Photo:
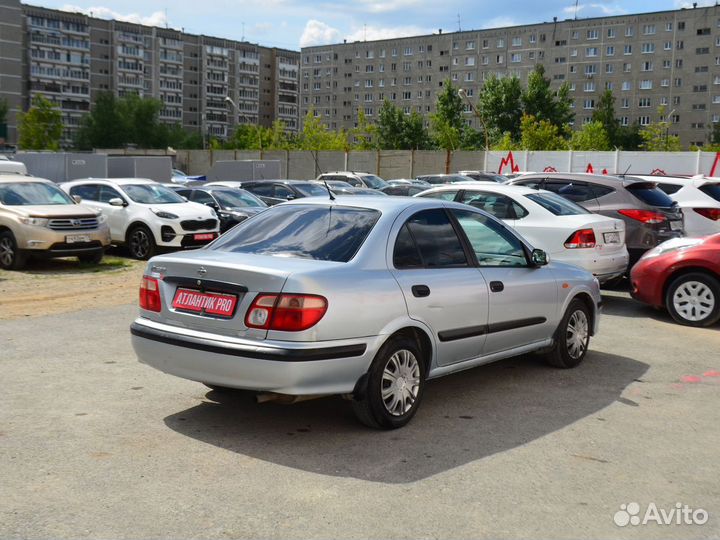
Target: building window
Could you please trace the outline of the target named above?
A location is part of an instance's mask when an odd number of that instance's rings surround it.
[[[610,38],[615,38],[616,36],[616,32],[615,28],[608,28],[607,33],[607,37]]]
[[[672,42],[670,41],[666,41],[664,44],[663,49],[667,51],[671,50],[672,48]]]
[[[631,85],[629,81],[623,81],[622,84],[621,89],[622,91],[626,91],[630,90]]]
[[[605,71],[608,74],[612,74],[614,71],[614,66],[611,64],[606,64]]]
[[[470,41],[466,42],[466,50],[474,50],[475,48],[475,41]]]
[[[599,38],[599,31],[596,29],[591,29],[587,31],[587,39],[590,40],[595,40]]]
[[[667,22],[665,25],[665,31],[672,31],[673,29],[673,23],[671,22]]]
[[[643,27],[642,31],[644,35],[654,35],[656,32],[656,28],[654,24],[650,25],[643,25]]]
[[[646,97],[642,98],[640,98],[639,101],[638,106],[641,108],[647,108],[651,106],[651,99]]]
[[[652,89],[653,85],[652,81],[650,80],[641,80],[639,84],[639,89],[644,90],[648,90]]]
[[[594,92],[596,88],[595,82],[593,81],[589,81],[584,83],[584,91],[587,92]]]
[[[521,62],[522,58],[522,57],[521,53],[513,53],[511,56],[511,62],[513,63],[517,63]]]
[[[640,125],[642,126],[646,126],[650,124],[650,117],[648,116],[640,116],[638,120]]]
[[[647,62],[643,62],[641,66],[641,71],[647,72],[652,71],[653,71],[653,63],[649,61],[645,61]]]
[[[513,47],[523,46],[522,45],[522,38],[520,37],[513,37],[511,43]]]
[[[597,73],[597,66],[594,64],[588,64],[587,66],[586,64],[584,71],[585,75],[593,75]]]
[[[587,47],[585,53],[586,57],[597,57],[598,55],[598,48],[596,47]]]
[[[496,47],[499,48],[504,48],[505,46],[505,42],[504,38],[498,38],[496,42]]]
[[[624,46],[624,55],[631,55],[632,53],[632,45],[628,45],[630,44]]]
[[[653,43],[643,43],[641,47],[641,53],[646,54],[655,52],[655,44]]]
[[[634,27],[632,26],[627,26],[625,30],[625,36],[628,37],[632,37],[634,34]]]
[[[615,52],[615,47],[613,46],[608,46],[606,49],[606,56],[614,56]]]
[[[628,107],[629,109],[629,99],[627,98],[623,98],[621,101],[621,108],[627,109]]]
[[[593,99],[585,99],[583,102],[583,108],[587,110],[590,110],[595,108],[595,100]]]

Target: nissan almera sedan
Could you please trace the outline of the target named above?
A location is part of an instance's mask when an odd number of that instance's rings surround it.
[[[541,352],[551,365],[567,369],[578,365],[587,353],[590,336],[597,332],[601,303],[598,281],[589,273],[575,266],[553,262],[493,216],[463,204],[439,200],[396,197],[339,197],[333,200],[315,197],[281,204],[246,220],[207,247],[196,251],[161,255],[150,260],[140,288],[140,315],[131,326],[133,346],[140,361],[167,373],[204,383],[212,388],[231,388],[255,391],[264,399],[337,395],[347,397],[360,421],[374,428],[392,429],[405,425],[417,412],[430,379],[524,353]]]

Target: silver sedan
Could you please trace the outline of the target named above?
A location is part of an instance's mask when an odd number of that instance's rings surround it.
[[[459,203],[398,197],[339,197],[334,200],[313,197],[278,205],[240,224],[204,249],[158,256],[149,261],[140,289],[140,315],[131,326],[133,346],[140,361],[170,374],[204,383],[214,389],[243,389],[257,392],[264,400],[340,394],[350,400],[359,420],[372,427],[388,429],[404,426],[417,412],[429,379],[525,353],[538,352],[553,366],[568,368],[578,365],[587,353],[590,337],[598,329],[601,301],[598,283],[590,273],[573,266],[547,261],[547,256],[487,213]]]

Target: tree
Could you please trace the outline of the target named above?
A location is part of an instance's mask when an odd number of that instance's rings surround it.
[[[602,122],[598,121],[592,121],[582,126],[581,130],[573,131],[569,145],[570,149],[574,150],[595,151],[606,151],[611,149],[608,135]]]
[[[522,115],[522,88],[519,78],[514,76],[510,77],[499,78],[493,74],[484,83],[478,99],[478,112],[482,117],[492,139],[502,136],[508,132],[513,139],[520,139],[520,122]]]
[[[311,108],[305,117],[302,131],[298,134],[296,147],[300,150],[348,150],[347,134],[342,130],[338,132],[329,131],[326,125],[321,122],[319,116],[315,116],[315,111]]]
[[[358,117],[357,126],[350,131],[350,137],[354,144],[355,149],[360,150],[369,150],[377,148],[377,142],[372,141],[377,130],[375,126],[370,122],[362,109],[358,109]]]
[[[524,150],[541,151],[562,150],[567,150],[568,144],[563,132],[559,127],[547,120],[543,119],[538,119],[531,115],[525,114],[521,120],[521,148]]]
[[[620,142],[619,137],[620,133],[620,122],[616,117],[614,108],[615,98],[612,91],[608,89],[601,94],[596,107],[593,113],[592,118],[593,122],[600,122],[604,128],[609,144],[609,149],[615,148],[620,146]]]
[[[521,148],[519,146],[512,137],[510,132],[506,132],[492,145],[491,149],[495,151],[504,151],[517,150]]]
[[[32,105],[28,111],[18,115],[19,147],[26,150],[59,150],[63,127],[62,120],[62,115],[58,107],[51,101],[38,93],[33,99]]]
[[[458,95],[457,88],[453,86],[449,79],[443,83],[443,91],[438,94],[436,104],[436,111],[431,117],[431,123],[434,137],[439,147],[448,150],[454,150],[459,149],[465,127],[463,115],[464,108],[462,98]]]
[[[112,92],[100,92],[97,97],[90,113],[84,117],[79,131],[77,144],[80,149],[87,150],[95,148],[119,148],[124,146],[128,140],[129,118],[122,116],[118,106],[118,101]]]
[[[119,114],[128,122],[128,142],[134,143],[141,148],[161,148],[166,147],[166,141],[161,140],[162,131],[159,127],[159,115],[163,107],[162,101],[152,98],[142,98],[136,94],[131,94],[118,101]]]
[[[643,140],[641,147],[647,151],[679,151],[682,149],[678,135],[669,135],[669,123],[666,119],[662,121],[652,123],[644,127],[640,131],[640,136]],[[660,106],[657,111],[660,118],[665,118],[665,106]]]
[[[429,134],[425,126],[424,118],[418,113],[414,111],[408,116],[404,117],[402,132],[401,143],[398,149],[413,149],[417,150],[428,149],[432,146]]]
[[[557,91],[551,90],[551,80],[545,77],[545,70],[542,64],[538,64],[529,74],[527,86],[521,97],[524,114],[532,116],[539,120],[546,120],[560,129],[565,129],[566,125],[573,121],[574,115],[571,108],[572,100],[569,95],[570,90],[568,83],[563,83]]]
[[[620,126],[616,136],[617,138],[617,147],[626,151],[633,151],[640,150],[643,140],[640,134],[640,127],[636,122],[628,126]]]
[[[377,132],[377,142],[380,149],[402,149],[404,145],[405,117],[402,111],[388,100],[385,100],[378,113],[378,121],[376,126]]]

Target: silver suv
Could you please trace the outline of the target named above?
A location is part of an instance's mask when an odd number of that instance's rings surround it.
[[[337,180],[346,182],[355,187],[365,187],[378,190],[388,186],[389,184],[384,180],[378,176],[370,173],[350,171],[337,171],[320,174],[317,178],[318,181],[329,180]]]

